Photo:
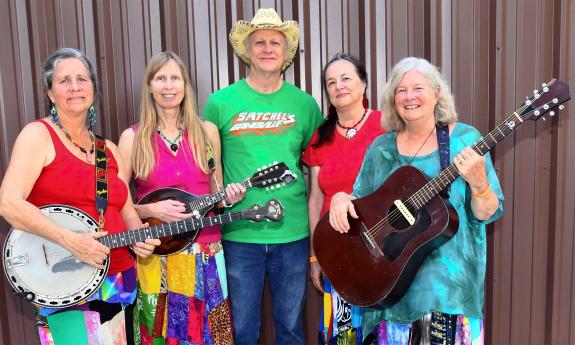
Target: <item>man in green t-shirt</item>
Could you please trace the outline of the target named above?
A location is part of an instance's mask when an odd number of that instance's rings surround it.
[[[291,185],[273,190],[256,189],[249,191],[243,201],[233,206],[230,211],[244,209],[255,203],[262,203],[272,198],[278,199],[285,208],[285,217],[279,222],[265,222],[255,223],[239,222],[224,226],[222,235],[226,264],[228,288],[232,309],[235,345],[257,344],[260,324],[260,309],[264,280],[267,274],[271,293],[276,339],[275,344],[304,345],[302,317],[306,289],[309,249],[308,219],[306,197],[306,187],[300,167],[300,157],[314,131],[323,120],[320,109],[313,97],[282,79],[282,72],[290,65],[296,53],[299,36],[299,27],[296,21],[283,21],[273,9],[259,9],[251,22],[239,20],[229,33],[230,42],[237,56],[250,66],[247,77],[211,95],[205,107],[204,117],[218,126],[221,138],[224,183],[242,181],[259,168],[282,160],[299,177]]]

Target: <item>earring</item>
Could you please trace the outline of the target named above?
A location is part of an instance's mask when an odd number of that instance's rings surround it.
[[[94,106],[92,104],[88,110],[88,127],[90,131],[93,131],[93,128],[96,122],[96,111]]]
[[[59,120],[58,117],[57,111],[54,103],[51,103],[51,104],[50,108],[49,113],[51,117],[51,119],[55,124]]]

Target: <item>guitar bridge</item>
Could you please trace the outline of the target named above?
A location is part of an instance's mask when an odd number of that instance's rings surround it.
[[[378,259],[382,258],[384,255],[383,253],[377,244],[375,240],[369,233],[363,222],[361,223],[360,232],[360,237],[362,241],[365,246],[369,251],[371,255]]]

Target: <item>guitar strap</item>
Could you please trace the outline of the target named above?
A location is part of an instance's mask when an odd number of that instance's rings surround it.
[[[96,174],[96,207],[99,215],[98,224],[99,231],[103,231],[104,223],[105,221],[104,216],[108,203],[107,173],[108,156],[107,156],[105,139],[95,133],[96,140],[95,141],[96,160],[95,164]]]
[[[449,126],[441,123],[436,123],[436,130],[438,146],[440,158],[441,170],[446,169],[450,164],[450,156],[449,133]],[[448,184],[448,186],[440,192],[441,197],[445,199],[449,199],[449,192],[450,188]]]

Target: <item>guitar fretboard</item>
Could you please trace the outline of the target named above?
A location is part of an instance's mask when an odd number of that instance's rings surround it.
[[[176,235],[189,232],[198,231],[209,226],[229,223],[239,220],[244,219],[244,211],[240,211],[204,218],[183,220],[167,224],[160,224],[150,227],[131,230],[125,232],[103,236],[97,240],[111,249],[129,245],[138,242],[142,242],[148,239],[153,239]]]
[[[440,174],[423,186],[405,202],[415,210],[418,210],[428,203],[434,197],[438,194],[458,177],[459,173],[454,163],[449,166],[440,172]],[[515,112],[493,130],[474,145],[472,149],[480,155],[483,156],[513,131],[518,126],[523,123],[523,118]]]
[[[226,195],[225,191],[220,191],[207,195],[203,196],[192,201],[186,204],[186,212],[190,213],[188,212],[195,210],[202,210],[215,204],[225,199],[227,195]],[[241,184],[244,188],[249,189],[247,188],[253,187],[252,183],[249,179],[245,179]]]

